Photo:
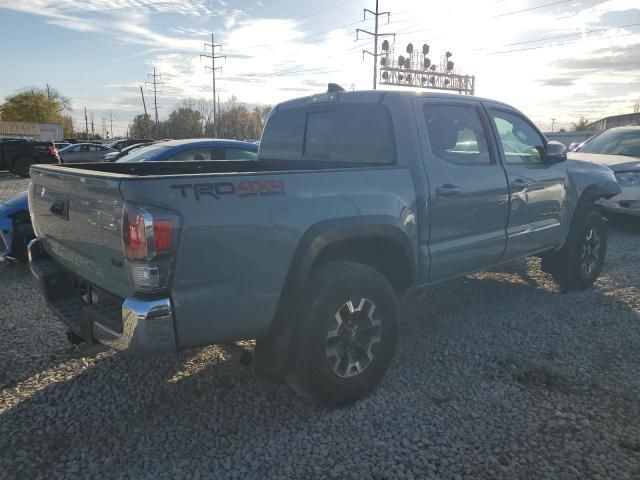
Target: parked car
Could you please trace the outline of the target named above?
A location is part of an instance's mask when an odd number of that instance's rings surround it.
[[[590,138],[575,151],[569,154],[570,158],[604,165],[613,170],[622,191],[619,195],[609,199],[602,199],[598,203],[606,213],[618,213],[626,215],[640,216],[640,126],[626,126],[613,128],[602,132]]]
[[[125,147],[119,151],[110,152],[104,155],[103,159],[104,161],[113,162],[127,155],[132,151],[150,144],[148,143],[140,143]]]
[[[254,368],[288,380],[295,389],[322,402],[346,405],[366,396],[382,378],[394,354],[398,332],[397,295],[524,256],[541,255],[542,265],[566,290],[588,288],[597,278],[605,260],[607,225],[593,203],[621,192],[612,171],[603,166],[566,159],[565,146],[548,140],[521,112],[503,103],[471,97],[430,93],[365,91],[345,92],[331,88],[329,92],[279,104],[270,114],[262,136],[258,161],[133,163],[129,162],[33,167],[29,201],[38,238],[30,244],[31,268],[50,306],[73,333],[72,338],[144,355],[240,339],[256,339]],[[147,153],[177,148],[177,143],[145,147],[130,155],[144,159]],[[195,141],[181,145],[185,152],[197,149]]]
[[[112,141],[106,144],[109,147],[120,151],[124,148],[129,146],[141,143],[150,143],[155,140],[149,139],[124,139],[120,140]]]
[[[25,139],[4,139],[0,138],[0,170],[8,170],[13,173],[23,177],[28,177],[30,166],[37,163],[44,163],[48,164],[60,162],[59,154],[53,142],[42,142]]]
[[[103,145],[91,143],[80,143],[78,144],[71,145],[59,151],[61,163],[102,162],[105,154],[118,151],[114,149]]]
[[[118,160],[118,163],[123,162],[130,163],[150,161],[193,161],[216,160],[257,160],[259,145],[254,143],[240,141],[219,139],[188,139],[186,140],[172,140],[154,143],[141,148]]]
[[[20,193],[3,203],[0,203],[0,257],[7,256],[13,257],[22,261],[26,261],[27,255],[27,244],[35,237],[28,210],[28,190]]]

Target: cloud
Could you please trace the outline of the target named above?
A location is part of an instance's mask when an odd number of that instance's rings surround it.
[[[566,58],[556,61],[555,65],[560,66],[564,69],[570,71],[595,72],[609,72],[613,73],[626,72],[640,72],[640,43],[622,46],[614,46],[595,50],[588,55],[582,58]]]
[[[572,86],[575,84],[576,78],[557,77],[553,78],[546,79],[541,81],[542,85],[551,86],[559,86],[563,87],[568,86]]]

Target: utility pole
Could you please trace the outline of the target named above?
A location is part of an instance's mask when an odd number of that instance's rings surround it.
[[[112,112],[113,111],[109,110],[110,129],[110,135],[112,139],[113,137],[113,119]]]
[[[204,43],[204,49],[211,48],[211,54],[201,54],[199,58],[205,57],[211,59],[211,66],[205,66],[205,70],[211,70],[212,74],[212,86],[213,108],[214,113],[213,124],[213,136],[217,138],[217,124],[216,101],[216,70],[222,70],[222,67],[215,67],[215,60],[219,58],[223,58],[227,59],[225,55],[215,55],[215,48],[220,48],[223,46],[214,43],[214,35],[215,34],[211,33],[211,43]]]
[[[555,121],[557,119],[553,118],[552,119],[551,133],[554,133],[554,129]]]
[[[393,36],[395,40],[395,33],[379,33],[378,29],[379,25],[379,17],[385,15],[387,16],[387,25],[389,22],[390,12],[379,12],[379,0],[376,0],[376,5],[375,12],[368,9],[364,9],[363,14],[363,20],[366,20],[367,13],[374,15],[375,23],[374,32],[361,29],[356,29],[356,40],[358,40],[358,34],[361,32],[374,37],[374,51],[373,53],[367,50],[362,50],[364,60],[365,53],[374,56],[373,83],[373,90],[377,89],[377,79],[378,49],[378,37],[387,36]]]
[[[88,124],[87,111],[85,106],[84,109],[85,127],[85,140],[88,140]]]
[[[144,111],[144,127],[145,129],[144,134],[145,138],[149,138],[148,125],[148,116],[144,94],[142,86],[140,86],[140,89]]]
[[[94,113],[91,113],[90,115],[91,123],[91,127],[92,137],[96,138],[95,137],[94,119]]]
[[[154,66],[153,74],[148,74],[148,78],[149,77],[153,78],[151,82],[147,81],[145,84],[153,85],[154,102],[155,116],[155,134],[154,138],[156,139],[158,138],[158,134],[159,122],[158,115],[157,92],[157,87],[159,84],[157,78],[161,76],[156,73],[156,69]]]

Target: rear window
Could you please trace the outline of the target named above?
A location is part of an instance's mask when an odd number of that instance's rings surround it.
[[[389,164],[395,162],[395,142],[390,114],[385,106],[380,104],[348,103],[349,104],[319,105],[289,109],[275,112],[270,117],[261,140],[259,158],[265,160],[303,160],[371,164]]]
[[[133,151],[124,157],[118,160],[119,163],[131,163],[138,162],[151,161],[166,151],[170,147],[164,146],[150,145],[152,146],[142,147]]]

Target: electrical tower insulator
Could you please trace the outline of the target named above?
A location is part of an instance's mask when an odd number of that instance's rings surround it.
[[[386,52],[390,51],[389,50],[389,44],[388,40],[384,40],[382,44],[382,50]]]
[[[431,65],[431,60],[427,57],[425,57],[424,60],[424,67],[425,71],[427,68],[428,70]]]
[[[400,82],[401,81],[404,79],[404,75],[402,74],[398,74],[398,78]]]
[[[412,78],[411,74],[407,74],[406,79],[406,80],[409,84],[411,82],[411,78]]]
[[[387,65],[388,61],[387,57],[382,57],[380,61],[381,66],[385,66]]]
[[[401,69],[404,66],[405,58],[403,55],[400,55],[398,58],[398,64]]]
[[[447,70],[448,71],[449,71],[453,70],[454,66],[454,62],[452,61],[447,61],[447,66],[446,64]]]
[[[423,55],[427,55],[429,52],[430,48],[428,44],[423,44],[422,49],[422,51]]]
[[[413,52],[413,44],[411,43],[409,43],[406,48],[406,52],[411,55]]]
[[[435,71],[437,67],[436,65],[431,65],[430,69],[431,71]]]
[[[445,79],[444,82],[445,87],[447,85],[449,85],[450,81],[449,79]]]
[[[389,78],[389,73],[386,71],[385,71],[382,73],[382,77],[384,80],[388,80]]]
[[[447,51],[445,55],[448,59],[449,58],[452,56],[452,53],[449,51]]]
[[[430,79],[430,83],[433,84],[435,84],[435,77],[431,77]]]

